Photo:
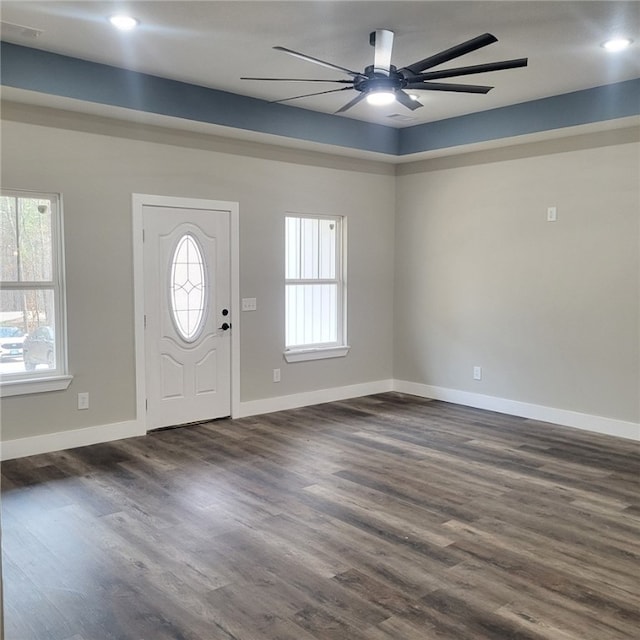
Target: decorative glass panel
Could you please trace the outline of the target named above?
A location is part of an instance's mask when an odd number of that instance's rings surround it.
[[[197,241],[191,234],[186,234],[181,237],[176,246],[171,264],[170,279],[170,297],[172,317],[177,331],[185,341],[192,342],[196,340],[201,330],[205,320],[205,311],[207,303],[204,257]]]

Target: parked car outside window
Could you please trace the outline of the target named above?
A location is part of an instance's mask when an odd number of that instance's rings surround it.
[[[55,337],[53,328],[48,326],[44,326],[36,329],[28,335],[24,341],[23,350],[24,363],[26,371],[31,371],[35,369],[37,365],[41,364],[45,365],[49,368],[55,368]]]
[[[25,335],[23,331],[17,327],[0,327],[0,359],[21,359],[23,356],[23,344],[25,340]]]

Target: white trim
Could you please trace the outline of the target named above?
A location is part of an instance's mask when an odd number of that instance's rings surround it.
[[[231,418],[239,416],[240,406],[240,378],[241,374],[240,363],[240,313],[241,309],[240,292],[240,254],[239,241],[240,237],[239,218],[239,203],[228,203],[234,205],[230,210],[230,281],[231,293],[230,298],[232,323],[231,336]]]
[[[235,202],[222,201],[184,197],[174,197],[132,193],[132,234],[133,248],[134,294],[135,359],[136,369],[136,415],[139,422],[145,425],[146,379],[144,344],[144,277],[143,244],[143,206],[172,207],[186,209],[228,211],[230,216],[230,310],[232,326],[231,337],[231,417],[237,417],[240,403],[240,302],[239,283],[239,204]]]
[[[66,390],[74,377],[70,375],[54,375],[48,377],[3,381],[0,387],[0,397],[5,397],[45,392]]]
[[[640,441],[640,424],[621,420],[528,403],[475,393],[400,380],[394,380],[394,390],[399,392],[507,414],[579,429],[633,440]]]
[[[257,400],[238,402],[234,410],[234,417],[238,418],[269,413],[380,393],[394,391],[512,415],[638,441],[640,440],[640,424],[489,396],[406,381],[389,379]],[[0,461],[144,435],[146,430],[143,420],[138,420],[84,428],[0,442]]]
[[[394,380],[382,380],[364,383],[305,392],[284,396],[241,402],[237,417],[245,417],[314,405],[392,391],[394,384]]]
[[[282,353],[287,362],[297,362],[315,360],[329,358],[343,357],[347,355],[351,347],[347,345],[342,346],[324,347],[295,349],[297,348],[288,349]]]
[[[118,440],[131,437],[142,436],[146,433],[144,425],[137,421],[128,421],[47,434],[0,442],[0,460],[7,460],[45,453]]]

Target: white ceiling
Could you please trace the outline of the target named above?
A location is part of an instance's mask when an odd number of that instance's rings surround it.
[[[276,44],[358,71],[373,62],[373,51],[368,42],[369,32],[381,27],[396,33],[392,62],[399,68],[488,31],[500,41],[437,68],[454,67],[528,56],[529,67],[473,76],[467,82],[496,86],[487,96],[422,92],[423,108],[411,112],[399,105],[375,108],[362,102],[343,116],[395,126],[408,126],[640,77],[640,2],[552,1],[446,1],[442,2],[362,1],[349,2],[315,1],[183,1],[77,2],[2,0],[3,40],[18,44],[271,101],[335,86],[241,81],[240,76],[338,78],[340,74],[271,49]],[[331,114],[356,94],[346,92],[296,100],[288,104]],[[117,33],[106,21],[107,16],[125,9],[141,21],[139,29],[128,33]],[[624,52],[611,55],[599,45],[605,40],[620,33],[634,39],[634,46]],[[4,22],[43,30],[39,37],[26,36]],[[388,118],[393,114],[408,116],[408,121]]]

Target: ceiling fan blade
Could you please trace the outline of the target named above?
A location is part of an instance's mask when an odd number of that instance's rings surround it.
[[[354,82],[352,80],[342,79],[313,79],[291,78],[280,78],[258,77],[241,77],[240,80],[251,80],[272,81],[295,82],[303,82],[307,83],[311,82],[330,83],[334,83],[351,84]]]
[[[408,83],[404,88],[410,90],[420,90],[443,91],[468,93],[481,94],[485,94],[495,87],[489,86],[442,83],[418,82]]]
[[[374,71],[388,76],[390,71],[392,50],[393,46],[394,34],[391,30],[376,30],[370,34],[370,44],[375,47],[374,56]]]
[[[436,71],[432,71],[411,76],[406,79],[410,82],[421,81],[461,76],[507,69],[518,68],[527,66],[528,62],[527,58],[516,59],[456,68]]]
[[[269,101],[271,103],[279,103],[288,101],[296,99],[326,94],[348,90],[350,90],[354,87],[348,86],[350,87],[344,87],[337,89],[333,89],[325,91],[317,92],[290,97],[282,99]]]
[[[470,40],[464,42],[448,49],[400,69],[401,72],[408,72],[412,75],[416,75],[425,70],[471,52],[498,41],[494,34],[486,33]]]
[[[342,113],[346,111],[354,106],[364,99],[365,95],[364,93],[359,93],[356,97],[335,112],[335,114]]]
[[[306,61],[314,63],[335,70],[341,71],[347,74],[355,77],[362,74],[334,64],[295,51],[281,46],[274,46],[273,49],[284,52],[288,54]]]
[[[423,106],[423,104],[417,100],[413,99],[410,95],[401,90],[395,92],[396,101],[412,111]]]

